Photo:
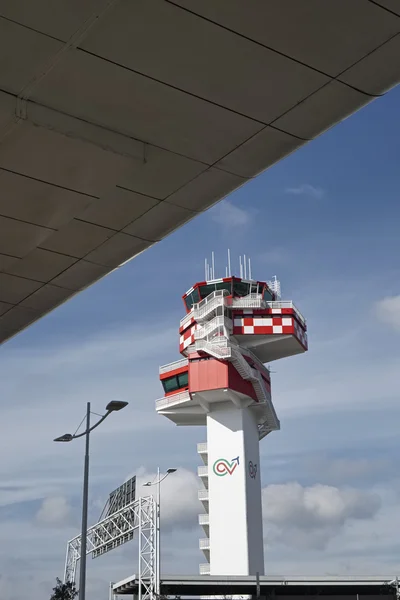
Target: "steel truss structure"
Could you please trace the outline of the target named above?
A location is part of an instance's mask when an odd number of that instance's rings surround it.
[[[87,532],[87,554],[92,554],[96,557],[111,549],[115,548],[132,539],[134,532],[138,533],[139,566],[138,573],[138,600],[155,600],[159,583],[157,579],[157,550],[156,521],[157,513],[156,502],[153,496],[145,496],[134,501],[90,527]],[[81,554],[81,536],[79,535],[68,541],[64,577],[64,581],[75,581],[76,570]]]

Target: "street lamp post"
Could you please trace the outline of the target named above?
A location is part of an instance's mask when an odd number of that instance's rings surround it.
[[[164,475],[160,478],[160,470],[158,467],[157,472],[157,480],[152,482],[148,482],[142,485],[150,487],[157,485],[157,490],[156,503],[157,507],[156,522],[156,546],[157,550],[156,565],[156,592],[159,598],[160,596],[160,588],[161,566],[161,548],[160,525],[160,511],[161,489],[161,483],[172,473],[176,472],[177,468],[169,468]]]
[[[113,412],[123,409],[129,403],[121,401],[110,401],[106,407],[106,413],[90,428],[90,402],[87,403],[86,420],[86,427],[84,432],[80,434],[65,434],[53,440],[57,442],[69,442],[73,440],[85,436],[85,446],[84,471],[83,486],[82,513],[81,528],[81,541],[79,587],[79,600],[85,600],[86,594],[86,562],[87,540],[88,501],[89,467],[89,445],[90,433],[97,427]]]

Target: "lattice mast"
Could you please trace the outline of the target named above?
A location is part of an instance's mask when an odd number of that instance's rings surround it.
[[[111,508],[117,509],[112,512],[106,511],[106,516],[97,523],[89,528],[87,532],[87,554],[95,558],[120,546],[130,540],[136,535],[138,539],[138,573],[139,585],[138,600],[156,600],[159,583],[157,579],[157,551],[156,546],[157,542],[156,529],[156,502],[153,496],[142,497],[118,508],[119,504],[112,493],[110,497]],[[81,536],[79,535],[68,542],[64,575],[64,581],[76,581],[77,564],[81,556]]]
[[[206,511],[198,517],[207,537],[200,539],[200,547],[208,562],[200,566],[200,573],[215,575],[264,575],[264,566],[259,441],[280,426],[271,398],[271,375],[265,363],[307,351],[306,321],[292,302],[280,300],[280,284],[275,276],[269,283],[252,279],[251,262],[246,257],[240,258],[239,278],[231,275],[230,252],[224,278],[215,278],[215,258],[213,253],[211,262],[205,261],[205,280],[194,285],[183,297],[187,315],[180,322],[180,353],[184,356],[180,360],[160,368],[160,378],[166,395],[156,402],[156,410],[178,425],[184,426],[205,425],[207,429],[207,443],[198,443],[198,451],[205,464],[198,469],[203,485],[198,495]]]

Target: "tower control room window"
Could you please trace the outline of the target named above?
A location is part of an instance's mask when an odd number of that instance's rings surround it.
[[[264,289],[263,295],[263,299],[268,302],[273,300],[273,297],[270,291],[266,286]]]
[[[233,288],[233,293],[234,297],[240,297],[247,296],[250,292],[250,285],[251,284],[240,281],[234,281]]]
[[[228,282],[221,282],[200,286],[200,294],[202,299],[206,298],[208,295],[215,291],[220,290],[225,290],[228,292],[228,296],[232,294],[232,284],[229,280]]]
[[[189,310],[192,308],[193,304],[199,302],[200,300],[199,290],[196,288],[185,298],[185,302],[188,309]]]
[[[162,380],[162,383],[165,393],[170,393],[178,390],[184,388],[188,388],[188,371],[176,375]]]

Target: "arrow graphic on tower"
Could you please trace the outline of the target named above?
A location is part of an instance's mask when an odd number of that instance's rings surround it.
[[[220,458],[215,461],[213,466],[213,470],[216,475],[221,477],[227,475],[227,474],[232,475],[236,468],[239,464],[239,456],[238,456],[230,461],[224,458]]]

